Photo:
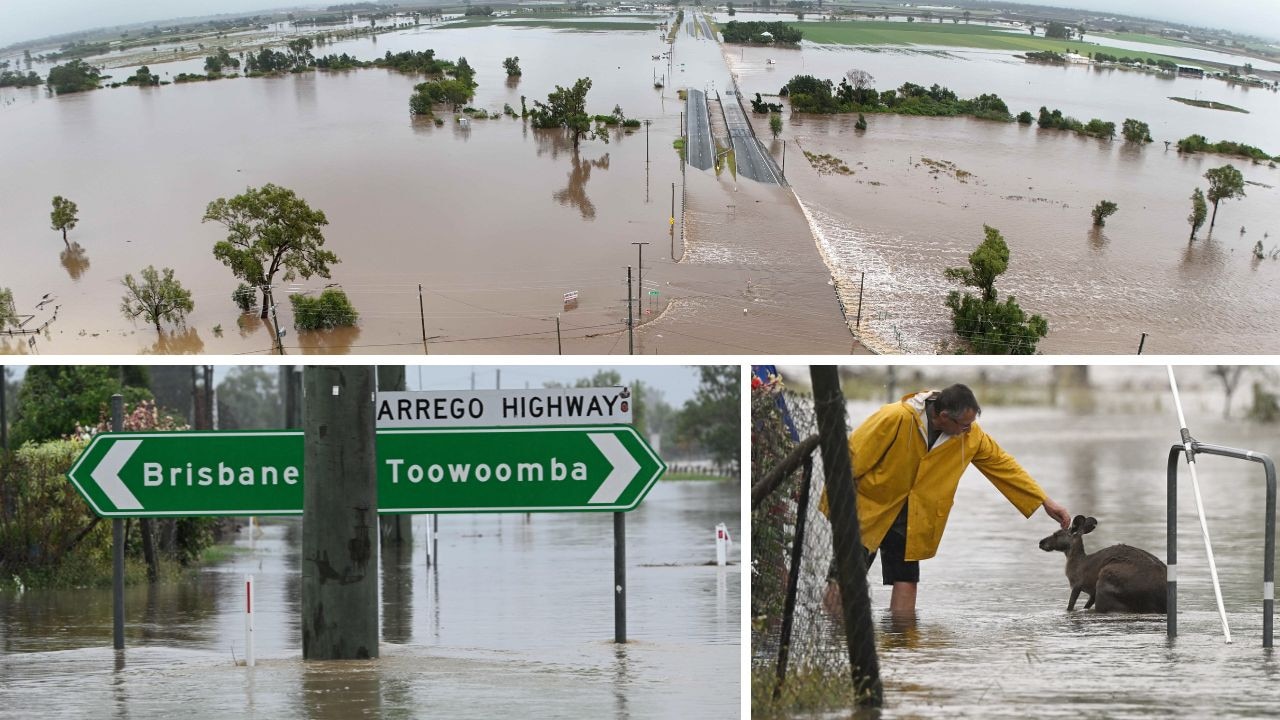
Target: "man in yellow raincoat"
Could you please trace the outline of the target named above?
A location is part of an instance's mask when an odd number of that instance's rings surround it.
[[[970,462],[1027,518],[1040,506],[1065,529],[1072,518],[1066,508],[1050,499],[1025,470],[974,422],[982,411],[971,389],[958,383],[943,390],[914,393],[879,409],[850,435],[849,442],[862,542],[868,555],[868,568],[878,553],[881,559],[883,583],[892,586],[890,613],[897,618],[914,617],[920,561],[933,557],[937,552],[960,479]]]

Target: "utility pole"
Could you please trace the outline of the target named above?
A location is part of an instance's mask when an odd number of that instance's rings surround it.
[[[631,292],[632,286],[632,270],[631,266],[627,266],[627,304],[628,312],[627,321],[628,343],[628,355],[634,354],[633,324],[632,305],[632,296]]]
[[[646,165],[648,165],[650,161],[649,148],[649,127],[652,121],[650,119],[646,119],[644,122],[646,133]]]
[[[563,355],[561,333],[560,316],[557,314],[556,321],[557,347],[557,355]],[[3,399],[0,397],[0,413],[3,413]],[[0,366],[0,373],[2,373],[2,366]]]
[[[407,546],[412,544],[412,515],[401,514],[379,516],[380,535],[383,547],[390,545],[402,545]],[[402,365],[381,365],[376,368],[377,374],[377,391],[406,391],[406,368]]]
[[[302,541],[302,639],[304,660],[367,659],[379,657],[379,618],[375,530],[377,510],[374,404],[371,400],[375,385],[372,366],[307,366],[304,372],[304,497]]]
[[[424,350],[424,355],[429,355],[429,353],[425,328],[425,317],[422,293],[422,285],[420,282],[418,286],[418,291],[420,310],[420,316],[422,339]]]
[[[643,269],[642,258],[643,246],[650,244],[649,242],[632,242],[633,245],[637,245],[638,249],[638,259],[637,296],[637,312],[643,312]]]
[[[283,355],[284,351],[282,341],[282,332],[279,325],[276,304],[274,301],[274,295],[268,287],[268,296],[270,300],[270,310],[272,315],[273,331],[275,335],[275,345],[277,350],[277,354]]]

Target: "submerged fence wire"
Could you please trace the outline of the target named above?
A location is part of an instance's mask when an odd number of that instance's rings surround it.
[[[753,717],[786,715],[800,711],[850,708],[867,699],[866,691],[855,686],[841,608],[841,591],[836,580],[832,527],[824,512],[824,484],[812,399],[784,391],[777,383],[755,383],[752,394],[752,522],[751,663]],[[875,644],[869,634],[854,641]]]

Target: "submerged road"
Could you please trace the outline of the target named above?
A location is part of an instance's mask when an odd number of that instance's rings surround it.
[[[689,89],[686,111],[687,122],[686,145],[686,156],[688,164],[700,170],[710,169],[714,165],[715,150],[711,135],[705,94],[700,90]]]
[[[780,170],[755,137],[751,124],[738,100],[735,86],[731,79],[727,87],[734,88],[725,92],[721,102],[735,156],[738,175],[767,184],[782,184]]]

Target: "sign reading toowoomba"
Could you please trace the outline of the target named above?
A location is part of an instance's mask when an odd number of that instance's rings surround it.
[[[380,513],[521,512],[554,511],[627,511],[635,508],[667,467],[630,425],[574,427],[391,429],[376,432],[378,502]],[[294,515],[303,513],[304,434],[299,431],[102,433],[94,437],[67,475],[98,515],[109,517],[148,517],[210,515]]]
[[[497,427],[556,425],[629,424],[632,419],[630,387],[556,388],[517,390],[414,391],[377,392],[375,420],[377,428]]]

